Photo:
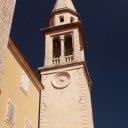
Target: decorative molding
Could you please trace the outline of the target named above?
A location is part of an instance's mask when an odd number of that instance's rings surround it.
[[[89,124],[88,113],[87,98],[86,92],[85,81],[84,70],[81,68],[77,70],[78,76],[78,84],[80,87],[80,97],[79,101],[80,105],[81,117],[81,124],[82,128],[89,128]]]
[[[41,105],[41,109],[44,110],[48,109],[47,108],[46,104],[45,103],[44,101]]]
[[[67,87],[70,83],[71,81],[71,77],[69,73],[65,72],[60,72],[56,74],[53,79],[52,82],[53,87],[57,89],[63,89]]]
[[[46,75],[56,73],[56,70],[62,72],[60,71],[67,70],[65,71],[71,70],[75,70],[76,68],[78,73],[82,71],[83,71],[83,74],[80,75],[84,75],[87,81],[88,85],[91,91],[92,86],[92,82],[90,78],[90,76],[87,69],[86,64],[84,61],[77,61],[79,62],[74,62],[66,64],[62,64],[57,66],[51,65],[53,66],[47,66],[38,68],[43,76],[45,74],[48,74]]]

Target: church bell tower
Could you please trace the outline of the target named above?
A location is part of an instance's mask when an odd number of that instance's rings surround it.
[[[77,12],[71,0],[56,0],[56,3],[49,19],[49,27],[41,30],[41,31],[45,38],[45,55],[44,66],[39,69],[41,73],[41,79],[43,84],[45,88],[41,93],[40,116],[40,128],[93,128],[93,121],[90,92],[91,86],[91,81],[87,69],[84,57],[84,50],[87,48],[80,19],[80,15]]]

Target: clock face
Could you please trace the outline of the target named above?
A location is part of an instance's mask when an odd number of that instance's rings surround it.
[[[69,85],[71,80],[70,81],[71,78],[69,74],[70,73],[64,72],[60,72],[58,73],[54,76],[54,77],[52,81],[53,86],[58,89],[62,89],[68,86]]]

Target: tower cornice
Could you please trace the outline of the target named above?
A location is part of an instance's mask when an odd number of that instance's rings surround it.
[[[56,10],[55,12],[54,10],[48,20],[49,22],[51,18],[57,14],[59,14],[63,13],[68,12],[78,17],[79,21],[80,19],[80,14],[73,10],[69,8],[64,7],[66,8]]]
[[[75,28],[75,27],[79,29],[81,37],[82,37],[82,41],[83,43],[81,45],[82,48],[86,49],[87,47],[87,43],[84,35],[83,28],[81,22],[75,22],[71,24],[70,23],[68,24],[61,25],[49,27],[48,28],[40,29],[43,34],[43,35],[51,33],[57,31],[64,30],[68,29]]]
[[[42,74],[46,74],[44,75],[51,73],[49,74],[54,73],[58,71],[59,72],[62,70],[60,69],[64,70],[64,69],[68,70],[68,67],[70,71],[72,69],[70,68],[75,69],[74,67],[79,68],[83,68],[84,70],[85,75],[87,80],[88,85],[91,91],[92,86],[92,82],[90,76],[85,62],[83,61],[79,61],[81,62],[74,62],[66,64],[65,63],[63,64],[58,65],[56,66],[57,65],[53,66],[47,66],[38,68]]]

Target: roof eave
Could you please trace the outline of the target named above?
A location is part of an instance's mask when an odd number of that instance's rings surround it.
[[[9,38],[8,47],[9,49],[16,59],[17,61],[25,71],[34,84],[34,85],[39,92],[41,92],[42,89],[44,89],[44,87],[34,73],[30,67],[27,61],[24,57],[23,55],[16,46],[14,42],[11,38],[12,37]]]

